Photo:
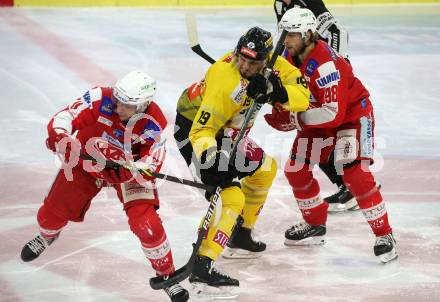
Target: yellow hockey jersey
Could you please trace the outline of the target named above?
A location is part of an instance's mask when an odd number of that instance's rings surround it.
[[[193,121],[192,127],[188,137],[198,158],[204,150],[217,145],[216,138],[223,135],[223,131],[228,128],[239,130],[245,118],[246,111],[254,101],[246,95],[246,88],[249,81],[241,76],[236,66],[236,58],[231,51],[224,56],[209,68],[203,80],[190,86],[183,94],[179,100],[176,111],[186,118]],[[282,57],[278,56],[273,69],[277,73],[288,93],[289,101],[284,107],[293,112],[306,110],[309,106],[310,94],[299,70]],[[256,114],[251,120],[247,128],[251,128],[255,120]]]

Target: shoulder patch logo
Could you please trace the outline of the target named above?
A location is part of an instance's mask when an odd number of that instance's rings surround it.
[[[312,59],[310,59],[306,64],[305,70],[305,74],[310,77],[311,77],[314,72],[318,66],[318,64],[316,60]]]
[[[99,112],[103,114],[108,116],[112,116],[113,110],[113,103],[111,99],[106,96],[104,96],[101,102],[101,104],[98,110],[99,110]]]

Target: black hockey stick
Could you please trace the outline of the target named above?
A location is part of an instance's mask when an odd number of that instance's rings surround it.
[[[150,286],[154,289],[163,289],[185,280],[190,274],[192,272],[197,253],[206,234],[220,195],[221,189],[218,186],[210,201],[210,204],[202,223],[202,227],[198,229],[198,235],[196,243],[193,246],[193,251],[188,261],[184,266],[177,270],[171,275],[164,278],[160,276],[150,279]],[[247,111],[246,115],[236,139],[230,157],[230,162],[234,163],[238,145],[245,134],[248,125],[263,105],[263,103],[258,102],[258,98],[264,98],[264,95],[260,95],[254,101],[251,106]],[[284,29],[278,41],[275,49],[264,73],[265,78],[268,79],[271,73],[276,60],[279,55],[280,49],[282,46],[287,33]],[[196,31],[195,27],[191,28]]]
[[[213,64],[217,61],[213,59],[213,58],[203,51],[198,40],[198,34],[196,20],[194,15],[192,14],[187,14],[186,17],[186,23],[188,36],[191,49],[198,55],[203,58],[210,63]]]
[[[205,190],[214,193],[216,189],[215,187],[207,185],[194,181],[176,177],[177,176],[168,175],[144,169],[140,169],[132,166],[124,165],[115,161],[111,161],[107,160],[105,163],[105,168],[116,169],[122,166],[127,169],[135,171],[143,175],[152,176],[155,178],[162,179],[173,182],[193,187]],[[80,158],[84,160],[90,160],[93,162],[98,162],[100,161],[87,154],[80,154]]]

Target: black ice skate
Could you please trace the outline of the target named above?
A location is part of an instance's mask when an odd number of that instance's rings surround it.
[[[180,284],[176,284],[164,289],[164,290],[170,298],[172,302],[185,302],[189,300],[189,294],[187,290],[183,288]]]
[[[288,246],[303,245],[320,245],[325,243],[326,225],[311,225],[305,222],[301,222],[293,226],[289,229],[285,231],[285,240],[284,244]]]
[[[353,211],[359,209],[358,203],[352,194],[345,185],[341,185],[336,193],[323,199],[329,204],[328,212],[331,213],[341,212],[349,210]],[[381,189],[381,184],[377,182],[377,189]]]
[[[27,262],[31,261],[35,259],[50,245],[59,237],[57,236],[53,238],[47,239],[40,235],[38,235],[27,243],[23,248],[21,252],[21,257],[22,261]]]
[[[224,251],[222,255],[224,258],[231,259],[248,259],[260,257],[262,252],[266,249],[266,244],[259,241],[255,241],[252,237],[252,230],[241,226],[236,226],[227,244],[227,247]]]
[[[374,254],[384,263],[386,263],[397,258],[399,256],[398,255],[395,248],[396,244],[396,242],[392,233],[389,234],[384,236],[380,236],[376,237],[376,241],[374,247]]]
[[[239,281],[228,276],[218,271],[215,267],[215,262],[206,256],[197,256],[195,262],[192,272],[189,278],[189,282],[191,283],[194,295],[198,297],[225,299],[231,299],[238,296]]]
[[[339,186],[338,191],[334,194],[325,198],[323,200],[329,204],[328,211],[329,212],[340,212],[350,210],[355,210],[359,209],[358,205],[356,200],[352,194],[347,188],[346,186],[342,184],[343,185]]]

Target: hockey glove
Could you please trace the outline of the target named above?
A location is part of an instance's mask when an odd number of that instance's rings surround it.
[[[269,78],[269,82],[272,87],[271,88],[272,92],[270,94],[270,100],[272,104],[277,102],[283,104],[287,102],[288,102],[288,96],[286,88],[283,85],[280,78],[274,73],[272,72]]]
[[[295,129],[302,130],[299,122],[298,117],[299,112],[291,112],[287,110],[281,108],[281,106],[277,106],[272,109],[272,114],[265,114],[264,117],[267,123],[272,127],[277,130],[286,132],[291,131]]]
[[[55,153],[57,153],[60,158],[63,162],[67,162],[70,160],[71,154],[76,154],[76,156],[79,156],[81,148],[81,144],[76,138],[71,136],[65,129],[58,128],[54,128],[49,131],[49,135],[46,141],[46,145],[48,149]]]
[[[264,76],[260,74],[258,74],[251,78],[249,83],[246,89],[246,92],[249,97],[254,99],[257,103],[263,104],[267,102],[268,100],[267,92],[268,88],[268,82]]]
[[[317,16],[317,31],[319,34],[330,46],[344,57],[347,56],[348,34],[347,30],[341,25],[337,19],[336,19],[327,11]]]
[[[274,5],[274,10],[276,15],[277,21],[277,23],[279,23],[282,17],[286,11],[287,9],[287,5],[284,1],[280,0],[275,0]]]
[[[213,186],[220,186],[221,188],[225,188],[233,185],[233,179],[237,177],[237,173],[234,167],[229,164],[229,153],[223,150],[218,151],[216,150],[212,151],[206,150],[201,154],[200,165],[200,174],[202,182],[205,184]]]

